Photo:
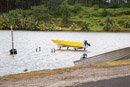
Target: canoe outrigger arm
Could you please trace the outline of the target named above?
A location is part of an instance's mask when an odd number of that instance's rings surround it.
[[[87,41],[86,39],[83,43],[81,42],[75,42],[71,41],[59,40],[52,40],[54,43],[58,45],[59,50],[61,50],[62,47],[67,47],[67,51],[69,48],[69,47],[73,47],[75,51],[76,50],[79,49],[84,49],[85,51],[87,47],[91,45],[87,42]]]

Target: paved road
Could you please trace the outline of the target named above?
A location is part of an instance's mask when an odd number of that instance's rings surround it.
[[[105,80],[94,82],[84,83],[80,85],[76,86],[70,86],[73,87],[130,87],[130,76],[125,77],[115,78],[113,79]]]

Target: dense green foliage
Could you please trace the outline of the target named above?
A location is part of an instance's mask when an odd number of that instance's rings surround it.
[[[119,31],[120,29],[117,23],[115,23],[109,16],[107,17],[106,18],[104,24],[104,28],[102,28],[106,31],[114,31],[112,32],[116,31]]]
[[[0,7],[0,29],[9,29],[12,25],[14,29],[19,30],[39,30],[43,31],[62,30],[73,30],[90,31],[103,31],[101,30],[108,31],[115,31],[126,30],[130,30],[130,0],[111,0],[111,2],[106,2],[109,0],[1,0]]]
[[[20,9],[27,9],[32,7],[30,6],[35,6],[45,4],[43,5],[47,6],[49,10],[55,13],[57,13],[59,9],[59,5],[63,3],[65,1],[69,4],[72,5],[79,3],[85,6],[91,6],[89,7],[96,5],[98,5],[100,7],[110,7],[114,8],[119,7],[129,7],[130,5],[130,0],[5,0],[1,0],[0,5],[0,12],[5,12],[10,10],[19,8]],[[56,9],[58,10],[55,10]]]

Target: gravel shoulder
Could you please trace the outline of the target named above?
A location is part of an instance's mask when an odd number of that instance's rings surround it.
[[[126,64],[118,65],[107,66],[107,64],[100,64],[96,65],[89,65],[77,66],[69,68],[60,69],[43,71],[33,72],[23,74],[13,75],[7,76],[0,78],[0,87],[58,87],[75,86],[81,84],[81,83],[94,82],[101,80],[109,79],[114,78],[122,77],[126,76],[130,76],[130,64]]]

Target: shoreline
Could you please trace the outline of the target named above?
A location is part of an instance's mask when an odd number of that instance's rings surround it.
[[[92,65],[87,65],[77,66],[66,68],[52,70],[42,71],[36,71],[28,73],[22,74],[18,74],[5,76],[2,78],[0,78],[0,87],[71,87],[71,86],[75,87],[77,85],[84,83],[92,82],[96,82],[101,80],[105,80],[109,79],[122,77],[126,76],[130,76],[130,61],[126,63],[125,64],[126,60],[118,61],[104,63]]]
[[[16,31],[32,31],[36,32],[34,31],[39,32],[88,32],[89,33],[93,32],[97,33],[95,32],[99,33],[97,32],[101,33],[99,32],[112,33],[123,33],[121,32],[125,33],[129,33],[130,31],[130,30],[126,30],[114,31],[110,31],[96,30],[85,31],[77,30],[72,31],[74,30],[55,30],[47,31],[33,30],[13,30]],[[3,30],[1,29],[0,31],[9,31],[10,29]]]
[[[45,70],[41,70],[28,72],[22,73],[12,74],[1,76],[0,77],[0,81],[4,81],[15,80],[19,80],[33,78],[37,78],[41,77],[45,78],[44,77],[53,75],[58,74],[69,72],[71,72],[84,69],[87,68],[93,68],[91,69],[96,68],[98,69],[103,68],[111,68],[118,67],[122,66],[120,67],[125,66],[130,66],[130,60],[126,60],[128,59],[124,60],[121,60],[109,62],[107,62],[96,64],[91,64],[87,65],[83,64],[81,65],[77,65],[70,67],[59,68],[50,70],[50,69]]]
[[[90,82],[96,82],[101,80],[105,80],[109,79],[122,77],[129,76],[130,76],[130,60],[117,60],[119,61],[107,62],[98,64],[88,65],[83,65],[65,68],[56,69],[52,70],[48,70],[44,71],[43,70],[39,71],[35,71],[27,73],[17,74],[0,77],[0,87],[72,87],[70,86],[75,87],[77,85]]]

